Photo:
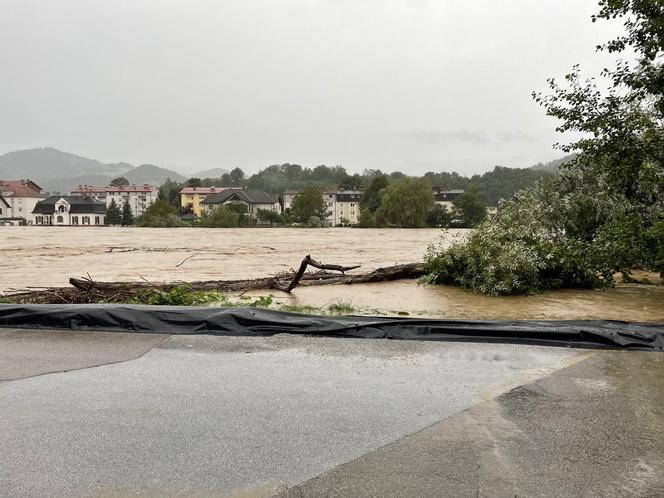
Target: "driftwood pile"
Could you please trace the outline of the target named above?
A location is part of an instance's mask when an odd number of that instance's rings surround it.
[[[366,273],[346,274],[347,271],[356,269],[361,266],[344,266],[320,263],[308,255],[303,260],[298,270],[281,273],[271,277],[241,280],[225,280],[163,283],[151,282],[97,282],[90,278],[69,278],[70,287],[47,288],[13,293],[7,296],[14,302],[20,304],[55,304],[62,303],[75,304],[109,302],[126,302],[148,291],[157,290],[166,290],[185,285],[193,291],[243,292],[252,290],[273,289],[290,293],[296,286],[367,283],[417,278],[425,274],[424,264],[420,263],[403,264],[380,268]],[[320,271],[305,272],[310,265]]]

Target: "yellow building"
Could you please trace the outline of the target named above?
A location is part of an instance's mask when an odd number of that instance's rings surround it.
[[[224,191],[226,188],[219,188],[213,186],[209,187],[189,187],[183,188],[180,192],[180,205],[182,213],[192,213],[199,217],[201,216],[204,211],[204,207],[202,203],[207,197]]]

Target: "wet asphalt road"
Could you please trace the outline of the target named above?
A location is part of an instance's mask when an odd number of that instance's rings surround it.
[[[267,338],[247,338],[0,330],[0,496],[274,496],[663,496],[664,356],[656,353],[586,352],[566,349],[488,344],[310,338],[281,335]]]

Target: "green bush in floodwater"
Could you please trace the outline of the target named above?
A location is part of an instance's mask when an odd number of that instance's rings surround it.
[[[224,302],[226,299],[224,295],[217,292],[193,291],[187,286],[175,286],[165,290],[158,289],[146,291],[142,293],[133,295],[133,298],[123,301],[128,304],[166,305],[171,306],[201,306],[216,302]]]

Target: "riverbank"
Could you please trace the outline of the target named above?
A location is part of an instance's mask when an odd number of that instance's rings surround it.
[[[268,231],[235,229],[146,229],[113,227],[82,229],[67,227],[4,227],[0,231],[3,243],[0,249],[0,293],[30,287],[67,287],[69,278],[89,275],[96,281],[165,282],[260,278],[297,268],[304,254],[312,254],[325,263],[363,266],[353,272],[367,272],[382,266],[420,261],[430,243],[450,244],[469,233],[465,230],[442,231],[437,229],[403,230],[365,229],[273,229]],[[564,289],[531,296],[493,297],[474,294],[458,288],[419,284],[414,279],[375,284],[329,285],[318,287],[299,287],[291,294],[270,289],[224,294],[222,299],[209,299],[201,305],[246,305],[258,301],[271,309],[320,314],[335,313],[424,317],[458,319],[606,319],[639,322],[664,322],[664,286],[618,283],[617,288],[603,291]],[[658,281],[651,275],[636,273],[635,277]]]

